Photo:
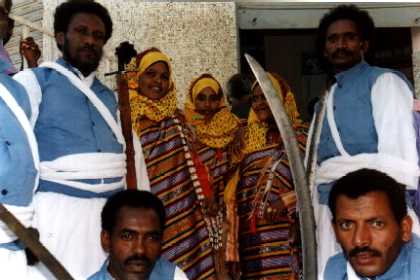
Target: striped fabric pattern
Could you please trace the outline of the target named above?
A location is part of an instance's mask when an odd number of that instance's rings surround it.
[[[262,217],[257,217],[256,228],[256,233],[251,232],[250,225],[250,215],[253,209],[253,203],[257,190],[257,183],[260,176],[263,176],[260,187],[265,188],[268,177],[268,173],[261,175],[262,171],[270,158],[277,159],[285,152],[276,145],[266,147],[265,149],[248,154],[242,162],[241,169],[241,179],[238,186],[237,193],[238,213],[240,221],[239,226],[239,239],[242,273],[243,279],[274,279],[278,280],[287,279],[292,279],[293,272],[297,272],[298,260],[294,251],[290,244],[290,239],[293,234],[293,228],[286,214],[277,222],[272,222]],[[287,159],[285,157],[278,166],[275,171],[272,188],[268,194],[268,206],[272,203],[281,199],[280,197],[285,194],[289,194],[294,190],[290,171]]]
[[[211,279],[216,279],[212,249],[209,242],[209,236],[193,186],[181,140],[180,134],[174,117],[157,122],[146,119],[140,120],[141,126],[141,133],[140,138],[143,148],[152,192],[158,196],[164,203],[167,216],[163,247],[163,255],[183,269],[190,280]]]

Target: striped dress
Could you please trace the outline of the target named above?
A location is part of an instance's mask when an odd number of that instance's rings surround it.
[[[260,150],[246,155],[241,164],[241,179],[238,185],[237,198],[239,221],[239,242],[241,262],[242,279],[264,279],[289,280],[294,278],[299,269],[299,259],[296,245],[291,244],[297,240],[297,222],[293,222],[290,218],[295,216],[296,198],[290,170],[285,151],[277,145],[272,145]],[[273,222],[255,211],[255,202],[260,200],[256,199],[257,194],[266,188],[267,182],[272,168],[274,169],[271,188],[266,195],[266,201],[265,210],[277,201],[281,200],[287,209],[277,221]],[[252,213],[256,213],[255,223],[251,222]],[[281,159],[277,167],[273,168],[273,163]]]
[[[175,115],[158,123],[145,118],[140,120],[140,140],[142,145],[152,192],[158,196],[163,202],[166,210],[166,226],[163,239],[163,256],[180,266],[191,280],[200,279],[216,279],[215,272],[215,267],[209,240],[209,236],[200,206],[197,199],[184,151],[179,126],[175,120],[180,120],[180,116]]]

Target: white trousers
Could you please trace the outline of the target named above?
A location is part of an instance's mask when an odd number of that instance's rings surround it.
[[[0,279],[5,280],[15,280],[19,279],[26,280],[43,280],[48,279],[47,272],[45,276],[37,267],[32,266],[28,266],[24,250],[20,250],[16,251],[10,250],[4,248],[0,248]]]
[[[37,192],[34,198],[34,206],[35,212],[33,226],[39,230],[40,234],[40,239],[43,244],[63,265],[74,278],[79,279],[85,279],[99,270],[106,258],[106,255],[102,248],[100,243],[101,221],[100,215],[106,200],[105,198],[79,198],[51,192]]]

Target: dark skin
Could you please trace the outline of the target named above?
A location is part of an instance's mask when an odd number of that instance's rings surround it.
[[[256,114],[259,120],[268,124],[269,128],[267,132],[267,141],[266,139],[268,145],[281,144],[282,140],[271,111],[269,106],[259,85],[258,85],[253,89],[251,99],[252,99],[252,103],[251,107]],[[265,218],[273,222],[284,220],[286,208],[281,200],[276,201],[271,203],[265,210]]]
[[[153,269],[153,266],[160,256],[161,251],[163,230],[158,215],[154,209],[142,208],[136,208],[124,206],[118,212],[115,226],[110,233],[104,229],[101,233],[101,244],[105,251],[109,253],[109,259],[108,272],[117,280],[144,280],[148,279]]]
[[[20,52],[23,57],[27,60],[29,68],[33,68],[38,66],[38,60],[40,59],[41,53],[39,47],[36,43],[32,37],[27,37],[20,42]]]
[[[412,221],[410,217],[406,216],[399,222],[394,215],[387,195],[383,192],[373,191],[354,199],[343,195],[339,195],[336,200],[335,219],[333,223],[334,230],[338,241],[342,247],[345,254],[357,274],[364,277],[372,277],[384,274],[392,265],[399,254],[404,243],[411,239]]]
[[[354,22],[346,19],[341,19],[332,23],[328,28],[326,34],[326,39],[324,51],[324,55],[325,57],[333,67],[334,72],[337,73],[344,71],[352,67],[361,61],[363,56],[367,51],[369,46],[369,42],[363,39]]]
[[[106,31],[104,22],[97,15],[86,13],[76,13],[72,18],[67,28],[67,32],[58,32],[56,35],[56,39],[57,43],[61,48],[63,52],[63,58],[73,66],[77,68],[85,77],[97,69],[98,66],[103,53],[103,47],[106,41],[105,42]]]

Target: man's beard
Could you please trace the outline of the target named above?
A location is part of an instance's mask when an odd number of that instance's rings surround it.
[[[103,54],[102,49],[97,50],[91,46],[87,46],[81,47],[75,50],[74,56],[71,55],[69,47],[69,43],[67,38],[65,38],[64,43],[62,48],[63,54],[64,59],[68,62],[74,67],[78,69],[84,76],[87,76],[98,68],[101,59]],[[89,60],[82,60],[80,56],[78,55],[80,51],[84,51],[82,50],[87,50],[92,52],[93,58]]]

